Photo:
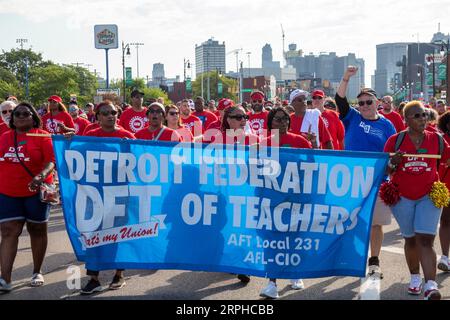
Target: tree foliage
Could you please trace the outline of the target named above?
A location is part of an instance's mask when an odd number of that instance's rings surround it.
[[[203,74],[203,95],[206,100],[207,94],[207,86],[208,78],[209,76],[210,88],[210,98],[217,101],[221,98],[228,98],[237,101],[237,92],[238,84],[237,80],[220,75],[217,71],[212,71]],[[202,96],[201,83],[202,85],[202,77],[200,74],[192,84],[193,96]],[[220,95],[218,92],[218,84],[220,81],[222,84],[222,92]]]

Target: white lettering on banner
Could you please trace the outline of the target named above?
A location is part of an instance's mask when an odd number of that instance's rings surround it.
[[[132,240],[154,237],[158,237],[160,226],[159,220],[156,220],[140,224],[123,226],[112,228],[94,232],[82,232],[81,235],[80,240],[84,249],[87,249],[106,245],[116,243]]]
[[[203,185],[212,185],[220,187],[249,185],[251,187],[259,187],[283,193],[331,195],[337,197],[363,198],[367,196],[372,188],[375,176],[375,167],[350,166],[342,163],[332,164],[313,162],[287,162],[283,171],[278,161],[266,159],[248,159],[248,164],[240,164],[218,163],[214,162],[215,157],[210,157],[212,164],[205,162],[198,165],[198,184]],[[144,153],[138,156],[131,153],[123,153],[92,151],[87,151],[85,157],[76,150],[65,150],[65,160],[71,180],[78,181],[85,179],[86,183],[98,183],[105,184],[112,183],[116,176],[118,183],[132,183],[139,182],[161,184],[169,182],[169,165],[173,165],[173,180],[175,184],[183,184],[182,163],[176,163],[167,155],[160,155],[159,158],[149,153]],[[103,174],[98,173],[100,167]]]
[[[229,196],[229,202],[233,207],[233,227],[240,228],[273,230],[274,229],[280,232],[314,232],[340,235],[347,231],[351,230],[356,226],[360,207],[354,209],[350,214],[346,208],[342,207],[317,204],[305,204],[286,202],[279,204],[271,211],[271,200],[266,198],[238,196]],[[282,222],[290,221],[288,224]]]
[[[216,206],[218,199],[217,195],[204,195],[203,201],[197,194],[191,193],[186,195],[183,199],[181,207],[181,215],[185,223],[189,225],[193,225],[198,224],[203,216],[203,225],[212,225],[212,215],[217,213],[217,206]],[[190,210],[192,204],[193,206],[193,210]]]
[[[116,198],[121,197],[137,197],[139,205],[139,223],[150,221],[151,213],[151,197],[161,197],[161,186],[104,186],[102,189],[103,193],[103,197],[95,187],[86,185],[77,185],[75,204],[76,223],[77,227],[80,232],[92,232],[99,229],[102,224],[102,229],[107,229],[113,227],[117,217],[121,217],[125,216],[127,209],[126,204],[116,204]],[[152,216],[152,218],[159,217],[161,230],[165,227],[162,222],[165,215]],[[87,204],[93,204],[90,206]]]

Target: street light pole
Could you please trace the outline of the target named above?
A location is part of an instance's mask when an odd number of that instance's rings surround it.
[[[143,43],[131,43],[130,45],[136,46],[136,51],[137,67],[137,78],[139,78],[139,60],[138,55],[139,57],[138,50],[139,46],[143,46],[145,44]]]
[[[130,55],[130,49],[129,44],[126,44],[126,46],[122,40],[122,60],[123,78],[122,82],[123,88],[123,95],[122,93],[123,98],[123,102],[125,103],[126,97],[126,90],[125,73],[125,51],[127,48],[126,54],[129,55]]]
[[[450,101],[449,96],[450,91],[449,78],[449,56],[450,38],[450,34],[447,39],[447,41],[444,41],[441,47],[441,55],[444,55],[445,53],[446,63],[446,105],[449,105]],[[445,43],[445,48],[444,46]]]

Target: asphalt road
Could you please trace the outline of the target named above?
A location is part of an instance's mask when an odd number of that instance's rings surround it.
[[[46,283],[43,287],[33,288],[29,286],[32,269],[31,250],[28,234],[25,229],[20,238],[19,249],[13,270],[13,283],[14,289],[11,293],[0,295],[0,300],[28,300],[33,299],[58,300],[65,299],[69,300],[112,299],[139,300],[143,299],[160,300],[260,300],[259,292],[267,283],[266,279],[254,277],[247,285],[242,284],[232,274],[220,273],[196,272],[177,270],[125,270],[127,285],[119,291],[106,290],[91,296],[80,296],[76,288],[68,288],[67,283],[68,278],[78,271],[81,273],[81,287],[88,281],[83,264],[77,262],[68,239],[61,210],[56,207],[52,212],[49,228],[49,246],[43,268]],[[420,300],[423,296],[411,296],[406,293],[409,277],[403,253],[403,242],[397,226],[394,221],[385,231],[385,239],[380,259],[385,279],[379,281],[379,289],[372,287],[375,291],[368,295],[362,288],[362,278],[348,277],[333,277],[304,280],[306,288],[298,291],[292,290],[287,280],[278,280],[280,299],[293,300],[359,300],[362,292],[364,297],[385,300]],[[444,299],[450,299],[450,275],[438,271],[437,281]],[[113,271],[101,272],[100,280],[106,288],[113,275]],[[437,240],[434,245],[439,255],[440,247]]]

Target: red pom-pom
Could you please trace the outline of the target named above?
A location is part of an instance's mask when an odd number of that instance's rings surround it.
[[[400,191],[397,184],[393,183],[392,181],[388,181],[381,184],[379,192],[380,197],[386,205],[391,206],[395,205],[400,199]]]

